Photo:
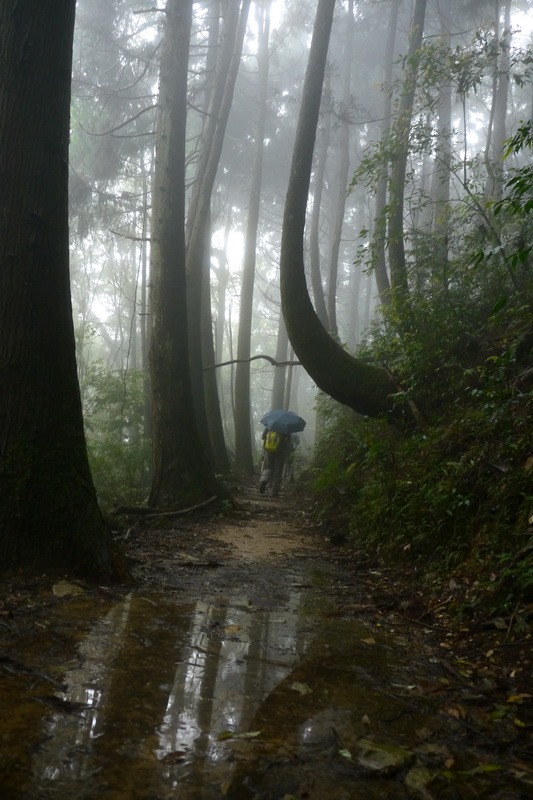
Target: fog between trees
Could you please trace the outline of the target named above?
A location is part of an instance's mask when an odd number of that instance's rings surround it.
[[[351,352],[366,337],[392,282],[407,292],[412,281],[425,281],[422,251],[426,248],[442,261],[461,248],[465,232],[445,222],[472,196],[502,196],[502,143],[532,111],[526,2],[391,2],[336,2],[317,135],[306,225],[305,258],[311,296],[323,325]],[[199,434],[212,462],[227,469],[226,447],[241,469],[252,470],[260,431],[259,418],[271,406],[291,406],[310,421],[304,437],[305,449],[313,445],[315,386],[302,367],[277,368],[249,357],[265,353],[279,361],[294,360],[280,316],[279,265],[282,216],[316,3],[239,3],[193,3],[188,65],[185,159],[185,225],[189,246],[197,249],[187,268],[190,352]],[[70,166],[71,264],[79,370],[90,433],[98,446],[96,397],[114,381],[124,394],[122,414],[133,391],[137,408],[118,425],[117,435],[129,443],[150,436],[150,388],[146,379],[141,409],[140,382],[147,373],[152,311],[150,304],[150,238],[153,229],[152,196],[162,38],[171,35],[171,2],[166,13],[129,0],[78,3],[74,52]],[[246,24],[240,59],[235,37],[240,14]],[[205,366],[238,359],[242,362],[206,371]],[[221,409],[220,430],[211,424],[218,403]],[[235,87],[231,94],[230,61],[233,53]],[[478,225],[486,226],[480,209]]]
[[[103,505],[128,497],[164,507],[201,500],[222,490],[218,477],[233,468],[250,476],[257,462],[261,415],[271,407],[290,407],[308,420],[300,451],[307,456],[325,419],[314,410],[319,388],[356,410],[374,416],[404,397],[402,413],[419,418],[418,400],[369,348],[394,320],[393,340],[411,347],[422,334],[412,313],[424,302],[456,316],[458,290],[489,310],[518,302],[527,285],[530,245],[524,220],[531,109],[531,34],[526,25],[532,2],[439,0],[342,2],[177,2],[153,8],[133,0],[81,0],[76,5],[72,76],[69,166],[70,270],[79,383],[92,473]],[[3,82],[4,97],[39,95],[38,74],[65,100],[68,86],[56,82],[71,54],[65,48],[63,67],[42,50],[44,5],[11,28],[10,9],[0,18],[0,29],[6,48]],[[8,177],[33,207],[38,205],[31,181],[17,182],[17,164],[40,176],[53,162],[26,161],[22,145],[31,153],[32,137],[17,135],[17,114],[6,111],[3,137],[13,165]],[[328,7],[333,13],[331,33],[317,24],[316,37],[328,46],[323,76],[309,69],[308,96],[301,97],[315,22]],[[57,177],[57,192],[41,180],[40,208],[55,207],[59,221],[45,245],[63,240],[61,183]],[[36,45],[22,80],[11,57],[26,27]],[[279,285],[282,235],[286,246],[286,276],[305,268],[308,277],[285,291],[282,316]],[[55,35],[64,48],[72,33],[72,1],[64,0]],[[297,133],[298,122],[320,97],[318,120]],[[309,166],[299,173],[302,153],[311,146]],[[57,106],[44,108],[44,131]],[[505,142],[518,132],[518,137],[506,155]],[[14,328],[6,313],[6,342]],[[293,230],[292,214],[304,214]],[[513,216],[504,226],[502,208]],[[288,199],[289,175],[296,181]],[[31,113],[24,131],[33,131]],[[52,349],[46,356],[55,371]],[[337,391],[345,377],[350,387]],[[518,175],[514,190],[507,180]]]

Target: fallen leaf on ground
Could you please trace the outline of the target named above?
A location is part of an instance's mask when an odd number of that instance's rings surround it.
[[[71,583],[64,581],[60,581],[52,587],[52,591],[55,596],[60,597],[72,596],[81,594],[85,593],[83,588],[76,584]]]
[[[467,714],[464,708],[460,706],[455,707],[449,707],[445,709],[445,713],[452,717],[456,719],[466,719]]]
[[[312,689],[306,684],[299,682],[295,682],[291,684],[289,688],[293,690],[298,692],[299,694],[304,695],[311,693]]]
[[[239,733],[227,730],[229,731],[221,731],[216,737],[217,741],[222,741],[230,739],[249,739],[258,737],[261,733],[261,731],[256,731]]]
[[[339,755],[348,760],[353,761],[352,756],[350,752],[346,749],[343,749],[339,750]]]
[[[232,635],[237,633],[241,630],[241,626],[239,625],[233,624],[225,627],[224,632],[227,634]]]
[[[187,755],[187,751],[178,750],[178,751],[169,752],[165,756],[161,758],[161,762],[166,763],[176,763],[182,761]]]
[[[507,698],[507,703],[521,704],[526,700],[530,699],[533,695],[526,693],[519,693],[521,694],[511,695]]]

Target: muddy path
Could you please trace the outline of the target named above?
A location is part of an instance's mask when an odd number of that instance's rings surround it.
[[[5,798],[148,800],[154,798],[264,800],[380,798],[488,798],[503,800],[533,796],[531,761],[531,700],[526,683],[528,641],[514,649],[517,666],[490,667],[491,654],[473,652],[488,646],[449,626],[442,614],[413,591],[401,593],[395,576],[372,565],[348,546],[335,546],[309,523],[305,501],[295,495],[276,499],[258,495],[252,488],[239,497],[239,506],[216,515],[208,510],[181,519],[133,522],[120,533],[137,584],[123,587],[91,587],[69,581],[14,581],[3,584],[0,611],[0,797]],[[458,645],[469,640],[469,653]]]

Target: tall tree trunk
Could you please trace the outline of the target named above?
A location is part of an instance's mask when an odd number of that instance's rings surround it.
[[[324,329],[313,308],[307,290],[304,262],[303,241],[307,201],[321,94],[335,0],[319,0],[304,86],[287,192],[283,224],[281,252],[281,292],[283,312],[289,337],[296,354],[306,370],[321,389],[335,399],[362,413],[373,416],[393,410],[392,394],[397,391],[388,371],[351,357]]]
[[[275,366],[272,392],[271,409],[280,409],[284,407],[285,395],[286,366]],[[285,323],[283,318],[280,313],[277,340],[275,360],[279,363],[286,361],[288,356],[289,340]]]
[[[141,273],[140,325],[141,329],[141,362],[143,377],[144,439],[149,442],[152,437],[152,414],[151,391],[149,368],[149,327],[147,323],[148,315],[148,282],[147,278],[148,268],[148,177],[143,164],[142,236]]]
[[[340,245],[345,212],[349,165],[350,161],[349,152],[350,126],[351,78],[353,30],[353,0],[349,0],[346,24],[346,39],[342,58],[343,68],[343,96],[341,112],[338,152],[337,199],[333,219],[333,226],[331,238],[328,290],[328,308],[329,330],[332,335],[338,336],[338,328],[336,308]]]
[[[321,207],[327,157],[330,138],[332,113],[330,91],[326,88],[325,97],[322,103],[322,112],[324,120],[316,161],[311,217],[309,227],[309,247],[311,271],[311,281],[315,310],[323,326],[328,328],[329,324],[321,273],[320,232]]]
[[[410,205],[408,224],[412,231],[419,233],[425,236],[430,233],[432,227],[433,217],[433,210],[431,204],[431,199],[433,187],[433,182],[432,178],[435,172],[435,163],[431,153],[425,152],[422,156],[419,174],[417,181],[416,191]],[[426,129],[430,129],[432,122],[429,114],[426,118]]]
[[[444,279],[447,274],[449,223],[450,182],[452,150],[452,84],[449,78],[445,77],[439,86],[438,105],[438,126],[436,155],[433,230],[436,246],[436,264],[439,273]],[[444,46],[447,52],[450,44],[451,0],[441,0],[438,8],[441,27],[441,34]]]
[[[0,240],[0,561],[2,570],[22,567],[58,571],[71,570],[80,576],[107,580],[113,573],[110,536],[102,521],[88,463],[77,374],[69,278],[68,223],[68,155],[72,53],[75,0],[41,0],[31,3],[0,3],[0,50],[2,61],[0,76],[0,183],[2,195],[2,229]]]
[[[226,244],[219,258],[219,264],[215,271],[217,278],[217,289],[216,316],[214,329],[215,333],[215,363],[218,364],[222,361],[223,357],[224,335],[226,323],[226,305],[227,291],[230,275],[227,264]],[[220,376],[220,371],[217,369],[217,375]],[[219,390],[221,389],[219,380]]]
[[[503,189],[503,154],[506,137],[506,122],[508,103],[510,71],[511,15],[511,0],[505,0],[503,5],[504,13],[504,25],[502,35],[499,35],[499,23],[500,3],[496,2],[496,24],[497,36],[500,47],[500,55],[495,69],[494,90],[492,101],[492,125],[488,140],[487,147],[491,149],[491,154],[487,161],[489,175],[486,190],[486,196],[496,201],[502,199]]]
[[[218,47],[219,45],[221,14],[221,0],[212,0],[208,5],[208,14],[209,24],[206,59],[206,69],[207,77],[204,86],[203,92],[204,96],[203,102],[203,108],[208,109],[211,101],[212,93],[214,89],[216,73]],[[204,128],[208,119],[205,115],[203,121]]]
[[[210,215],[211,196],[218,168],[241,55],[249,8],[251,0],[242,0],[242,3],[234,2],[228,3],[222,30],[221,56],[218,64],[204,131],[196,181],[193,188],[188,218],[189,239],[187,245],[187,297],[189,313],[189,340],[192,386],[198,424],[201,431],[209,430],[205,400],[202,354],[202,321],[207,318],[202,312],[202,303],[209,303],[209,298],[202,296],[202,268],[205,263],[206,247],[210,247],[209,234],[206,223]]]
[[[153,193],[151,268],[151,293],[152,329],[150,360],[152,378],[154,471],[150,503],[159,506],[174,505],[179,502],[195,502],[217,492],[216,482],[202,447],[197,427],[190,380],[186,296],[185,245],[185,158],[187,82],[189,43],[192,15],[192,0],[168,0],[161,59],[160,94]]]
[[[223,347],[225,339],[226,321],[226,303],[227,291],[230,274],[227,264],[227,244],[231,222],[231,214],[228,215],[225,231],[225,237],[223,249],[218,254],[218,266],[215,270],[217,282],[216,316],[213,327],[214,333],[215,364],[221,363],[223,359]],[[233,423],[233,412],[228,409],[225,393],[229,383],[231,388],[231,373],[229,378],[224,378],[222,370],[216,369],[217,392],[219,399],[225,437],[224,443],[230,440],[228,419]]]
[[[267,103],[269,64],[270,0],[266,4],[263,12],[258,10],[257,19],[259,28],[258,59],[259,82],[258,93],[258,116],[256,126],[256,139],[246,234],[240,306],[237,352],[237,362],[235,375],[235,453],[236,469],[246,474],[253,474],[254,470],[250,412],[251,407],[250,388],[250,367],[253,297],[255,274],[257,239],[259,220]]]
[[[376,191],[374,217],[374,234],[372,238],[372,258],[377,287],[381,303],[385,306],[390,302],[390,280],[387,272],[385,251],[387,220],[386,210],[389,162],[387,161],[382,165]],[[383,85],[383,100],[382,121],[380,137],[384,142],[389,136],[391,128],[393,70],[396,34],[399,8],[401,0],[392,0],[389,18],[386,44],[384,52]]]
[[[226,474],[231,470],[223,431],[220,400],[219,400],[216,370],[212,368],[215,363],[215,352],[211,306],[210,257],[211,253],[210,240],[210,234],[206,239],[205,261],[203,265],[203,282],[202,293],[204,300],[201,307],[201,312],[203,316],[201,328],[202,342],[202,362],[205,367],[203,375],[204,385],[205,406],[208,426],[209,446],[214,468],[217,473]],[[211,219],[206,220],[206,230],[211,231]]]
[[[366,277],[364,311],[359,329],[361,333],[365,333],[368,329],[370,324],[370,314],[374,277],[372,273],[368,273]]]
[[[360,337],[360,330],[361,330],[359,309],[361,290],[361,283],[362,271],[360,266],[353,266],[350,277],[350,335],[349,339],[354,350],[358,345]]]
[[[391,284],[399,300],[408,296],[408,279],[404,240],[404,193],[409,146],[409,140],[418,71],[418,60],[417,55],[422,43],[426,6],[427,0],[416,0],[411,25],[403,88],[400,100],[398,114],[394,127],[394,151],[390,179],[388,225],[389,260]]]
[[[286,384],[285,389],[285,394],[283,408],[288,409],[292,409],[291,398],[292,393],[293,373],[294,368],[291,364],[288,369]],[[292,360],[293,353],[292,348],[289,348],[289,360]]]
[[[320,322],[326,330],[330,329],[325,297],[322,280],[320,238],[320,230],[323,189],[325,182],[326,165],[331,135],[333,108],[329,72],[326,68],[326,74],[320,111],[323,121],[319,144],[315,157],[315,169],[313,183],[311,216],[309,223],[309,252],[311,272],[311,280],[314,302],[314,307]],[[317,404],[315,431],[316,437],[325,426],[325,418],[321,405]]]

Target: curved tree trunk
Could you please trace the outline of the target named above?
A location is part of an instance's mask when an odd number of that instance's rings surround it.
[[[31,3],[0,3],[0,48],[2,63],[0,75],[0,131],[2,218],[0,253],[0,569],[70,570],[80,576],[108,580],[112,575],[111,539],[101,517],[88,463],[77,374],[69,278],[68,223],[68,161],[70,88],[75,0],[43,0]]]
[[[154,470],[150,504],[160,506],[194,502],[216,493],[217,485],[201,444],[195,416],[190,377],[186,299],[185,242],[185,158],[187,81],[189,42],[192,13],[192,0],[168,0],[161,61],[160,93],[153,196],[151,268],[151,295],[152,329],[150,356],[152,383]]]
[[[326,330],[330,330],[326,301],[322,280],[321,264],[320,233],[321,213],[323,190],[325,179],[327,157],[331,135],[332,119],[332,103],[329,74],[327,69],[321,104],[321,113],[323,121],[319,144],[315,156],[315,169],[313,179],[312,206],[309,224],[309,253],[311,272],[311,284],[315,310],[321,323]],[[319,402],[316,406],[315,436],[317,443],[325,425],[325,418]]]
[[[325,175],[325,170],[331,130],[331,106],[330,99],[328,95],[326,102],[322,104],[323,114],[325,118],[316,160],[316,165],[314,177],[314,187],[311,216],[309,228],[309,248],[311,271],[311,283],[313,292],[314,304],[317,314],[324,327],[328,328],[328,318],[321,273],[320,232],[321,204]]]
[[[335,399],[361,413],[373,416],[394,410],[391,395],[397,390],[387,371],[353,358],[329,336],[318,319],[308,295],[304,265],[303,244],[306,209],[320,101],[335,0],[319,0],[303,93],[290,174],[284,214],[281,250],[281,292],[283,313],[289,337],[295,352],[306,370],[321,389]]]

